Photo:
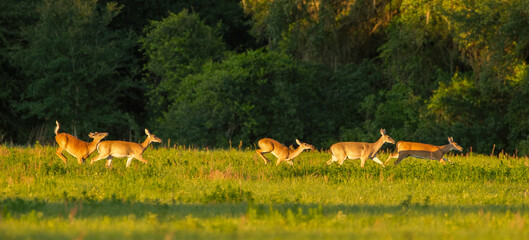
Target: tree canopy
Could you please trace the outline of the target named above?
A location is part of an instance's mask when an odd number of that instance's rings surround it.
[[[0,72],[3,90],[0,94],[0,140],[21,143],[50,139],[55,119],[64,122],[65,130],[81,136],[91,131],[108,131],[113,139],[137,139],[145,127],[176,143],[200,146],[225,147],[231,142],[242,141],[245,146],[253,146],[259,138],[270,137],[290,144],[296,137],[324,149],[337,141],[372,141],[377,139],[377,129],[384,128],[394,139],[443,144],[450,135],[468,151],[489,152],[493,147],[520,154],[529,154],[529,125],[525,120],[529,115],[529,88],[527,62],[529,58],[529,2],[524,0],[490,0],[480,1],[458,0],[392,0],[373,1],[359,0],[283,0],[201,1],[171,2],[155,0],[140,1],[82,0],[27,0],[2,2],[0,33]]]

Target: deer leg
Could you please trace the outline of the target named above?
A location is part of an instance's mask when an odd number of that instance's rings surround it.
[[[338,160],[338,164],[341,165],[344,163],[347,158],[347,156],[339,157],[338,156],[336,157]]]
[[[442,158],[438,160],[443,164],[446,164],[446,161],[445,163],[444,158]]]
[[[86,158],[88,158],[89,155],[85,155],[77,158],[79,164],[83,164],[84,163]]]
[[[385,166],[376,156],[372,158],[372,160],[379,164],[383,167],[385,167]]]
[[[107,157],[107,160],[105,166],[106,167],[108,168],[112,166],[111,165],[113,158],[114,157],[111,156]]]
[[[263,152],[263,150],[261,149],[257,149],[256,151],[259,156],[264,160],[266,166],[266,164],[270,161],[262,154]]]
[[[452,161],[448,159],[443,157],[442,159],[450,163],[454,163]]]
[[[127,159],[126,167],[129,167],[133,159],[134,158],[130,157]]]
[[[62,161],[66,164],[67,164],[67,160],[66,158],[62,153],[63,150],[65,150],[59,147],[56,152],[56,153]]]
[[[278,166],[282,161],[282,159],[278,158],[277,159],[276,166]]]
[[[150,163],[146,160],[140,155],[141,156],[137,156],[136,158],[141,161],[145,163],[145,164],[149,164]]]
[[[288,160],[287,163],[291,166],[293,166],[293,161],[292,160]]]
[[[338,158],[336,156],[332,155],[332,158],[325,163],[328,165],[329,165],[333,163],[334,162],[338,161]]]
[[[399,153],[398,159],[395,161],[395,165],[398,165],[400,162],[401,161],[409,155],[403,153]]]
[[[367,157],[361,157],[361,167],[363,168],[365,165],[365,163],[367,159]]]
[[[90,163],[91,164],[92,164],[96,161],[98,161],[104,158],[106,158],[110,155],[106,155],[106,156],[100,153],[99,155],[93,158],[92,159]]]

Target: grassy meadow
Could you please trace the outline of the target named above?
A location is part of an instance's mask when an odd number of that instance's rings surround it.
[[[369,159],[365,168],[359,168],[359,160],[345,162],[342,166],[325,164],[331,154],[324,152],[304,152],[294,160],[294,165],[265,165],[253,150],[219,150],[151,147],[143,154],[149,165],[134,160],[130,168],[125,168],[126,159],[114,159],[112,169],[106,169],[104,160],[91,164],[78,165],[76,160],[65,152],[69,162],[67,166],[55,155],[55,148],[51,146],[15,147],[0,145],[0,239],[195,239],[204,238],[227,239],[305,239],[310,238],[457,239],[516,239],[529,238],[529,229],[524,225],[529,219],[529,159],[502,155],[495,157],[476,155],[459,156],[447,155],[454,163],[442,165],[438,162],[407,158],[398,167],[391,163],[385,169]],[[388,154],[381,153],[379,157],[384,162]],[[268,159],[276,159],[268,153]]]

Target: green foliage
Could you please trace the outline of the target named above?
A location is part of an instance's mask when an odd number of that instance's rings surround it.
[[[376,128],[384,127],[394,139],[405,139],[407,138],[420,140],[428,142],[429,139],[422,139],[415,135],[421,119],[421,115],[425,110],[422,105],[420,97],[414,95],[412,88],[403,83],[398,83],[393,85],[391,89],[380,93],[379,98],[384,99],[372,107],[376,109],[371,129],[373,133],[378,133]]]
[[[455,0],[451,1],[403,1],[406,9],[393,20],[388,30],[388,40],[380,49],[388,76],[395,85],[404,83],[413,90],[412,94],[426,100],[416,115],[419,123],[415,132],[410,129],[405,130],[408,137],[436,142],[447,136],[454,136],[460,144],[473,147],[474,151],[487,152],[494,144],[498,148],[513,151],[518,141],[525,139],[526,128],[518,122],[523,111],[520,91],[527,54],[526,49],[526,37],[526,28],[519,28],[521,19],[527,19],[526,10],[521,10],[527,3],[520,1],[486,1],[476,2]],[[410,116],[407,121],[414,118]]]
[[[232,203],[249,202],[253,201],[252,192],[244,190],[240,188],[234,188],[229,184],[227,188],[223,188],[221,185],[217,185],[213,191],[209,194],[204,197],[204,203]]]
[[[157,115],[167,110],[167,106],[170,106],[178,95],[179,84],[187,75],[199,72],[203,64],[209,61],[217,61],[221,59],[224,53],[226,47],[216,29],[206,25],[199,18],[197,14],[184,10],[177,14],[172,13],[167,17],[160,21],[152,21],[149,26],[145,29],[146,35],[140,40],[145,56],[149,59],[145,67],[148,72],[146,79],[149,85],[150,91],[151,104],[153,107],[153,112]]]
[[[179,98],[160,123],[162,133],[181,144],[197,144],[201,146],[213,145],[218,146],[227,146],[229,140],[236,142],[242,141],[247,142],[268,136],[283,141],[293,141],[296,137],[302,139],[305,128],[302,121],[303,113],[299,111],[305,103],[299,96],[309,95],[313,88],[312,82],[316,80],[303,70],[303,66],[284,54],[275,53],[258,50],[230,56],[223,61],[218,63],[211,62],[205,65],[201,73],[189,76],[183,81],[179,90]]]
[[[21,28],[33,24],[36,20],[35,16],[37,0],[28,0],[24,1],[2,1],[0,4],[0,31],[0,87],[0,111],[3,115],[0,119],[0,143],[8,140],[17,141],[19,135],[27,134],[25,128],[27,123],[22,121],[19,117],[20,113],[14,105],[19,99],[20,92],[24,90],[25,82],[18,70],[11,61],[9,50],[21,40]]]
[[[331,77],[329,84],[321,89],[321,95],[326,98],[325,103],[313,114],[317,117],[320,117],[319,121],[327,125],[322,127],[329,135],[325,147],[328,147],[338,140],[347,141],[369,141],[378,139],[380,126],[378,123],[373,123],[375,116],[377,105],[383,102],[380,98],[379,91],[387,87],[387,80],[378,70],[376,61],[365,61],[360,64],[351,63],[338,69]],[[316,113],[325,113],[320,115]]]
[[[509,129],[509,143],[514,143],[510,147],[515,149],[515,151],[519,151],[521,155],[529,155],[529,142],[527,137],[529,134],[529,123],[523,120],[529,118],[529,106],[528,102],[529,96],[529,77],[527,65],[523,64],[515,68],[515,75],[510,79],[512,82],[512,98],[507,107],[507,113],[505,116],[506,123]]]
[[[54,120],[58,120],[65,126],[71,126],[70,131],[75,135],[95,130],[100,126],[108,126],[107,130],[122,129],[127,129],[129,125],[134,125],[134,119],[124,111],[123,100],[129,98],[128,94],[139,88],[138,83],[132,82],[131,77],[137,69],[127,51],[134,43],[131,38],[126,37],[126,33],[114,31],[107,28],[109,24],[119,11],[119,7],[115,4],[109,4],[103,8],[98,8],[95,1],[73,1],[60,0],[44,2],[39,9],[39,22],[35,25],[24,30],[23,36],[28,46],[21,46],[13,52],[13,57],[27,80],[27,84],[17,105],[25,113],[25,117],[34,117],[51,125]]]
[[[380,1],[376,2],[368,1],[354,1],[344,0],[322,1],[281,0],[268,2],[264,1],[244,1],[245,10],[255,16],[254,32],[259,36],[269,39],[270,49],[284,51],[298,59],[320,63],[335,69],[340,65],[352,62],[359,62],[363,59],[376,55],[375,51],[379,46],[383,26],[387,24],[393,14],[393,10],[398,9],[399,1]]]
[[[261,137],[272,137],[290,145],[296,137],[325,149],[337,141],[375,141],[378,137],[378,129],[383,128],[395,139],[441,144],[451,135],[466,149],[489,153],[492,147],[514,153],[527,154],[529,127],[523,120],[529,115],[528,104],[527,61],[529,54],[528,1],[407,0],[383,1],[354,0],[308,1],[293,0],[165,1],[56,0],[42,1],[25,0],[1,2],[0,25],[0,111],[0,142],[13,139],[15,143],[39,141],[49,143],[54,120],[59,119],[67,131],[83,137],[87,131],[107,131],[115,138],[124,138],[151,124],[174,143],[226,148],[230,142],[251,146]],[[48,166],[49,172],[64,173],[65,169],[58,166]],[[255,43],[246,31],[250,27],[258,38]],[[254,46],[268,45],[266,50],[253,51]]]
[[[379,48],[380,56],[383,60],[385,72],[394,84],[403,83],[412,88],[413,94],[425,98],[429,97],[439,81],[445,81],[449,79],[449,75],[453,74],[457,68],[461,68],[461,64],[458,60],[458,49],[454,46],[449,27],[449,23],[438,10],[443,1],[403,1],[402,5],[407,6],[401,10],[403,12],[394,18],[387,30],[387,41]]]

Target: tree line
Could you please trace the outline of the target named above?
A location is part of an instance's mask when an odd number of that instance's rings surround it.
[[[21,0],[0,2],[0,72],[2,88],[0,92],[0,141],[20,144],[51,141],[55,120],[59,120],[64,130],[82,138],[92,131],[108,131],[110,139],[139,140],[146,127],[163,139],[171,139],[171,143],[199,146],[226,147],[231,143],[252,146],[262,137],[270,137],[289,145],[297,138],[321,148],[327,148],[336,141],[375,141],[380,127],[395,139],[442,145],[450,135],[467,151],[489,153],[493,147],[520,155],[529,153],[529,80],[527,64],[529,57],[529,1],[523,0],[427,0],[329,0],[304,1],[300,0],[187,1],[135,0]]]

